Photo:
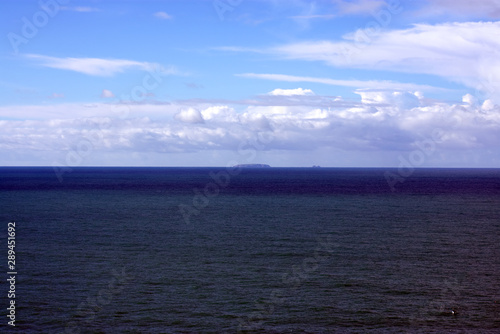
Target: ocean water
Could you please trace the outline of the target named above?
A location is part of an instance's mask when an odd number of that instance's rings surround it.
[[[16,221],[16,328],[7,325],[8,284],[1,284],[2,332],[33,333],[428,333],[500,333],[500,169],[418,169],[402,177],[397,170],[316,168],[275,168],[228,170],[224,168],[71,168],[58,177],[52,168],[24,168],[0,167],[0,234],[3,241],[4,274],[7,279],[7,223]],[[388,171],[400,177],[392,190],[385,177]]]

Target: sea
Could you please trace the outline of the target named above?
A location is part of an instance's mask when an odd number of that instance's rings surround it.
[[[209,167],[205,168],[51,167],[1,167],[0,172],[0,255],[3,265],[0,304],[2,333],[375,333],[500,333],[500,169],[280,168]],[[8,268],[9,250],[15,250],[15,266]],[[8,240],[15,240],[15,247],[8,248]],[[13,322],[11,304],[15,305]]]

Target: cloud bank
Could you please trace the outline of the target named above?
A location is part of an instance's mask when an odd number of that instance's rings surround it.
[[[481,104],[471,95],[464,96],[462,103],[451,104],[429,101],[420,93],[400,91],[388,91],[358,90],[361,101],[347,104],[340,98],[331,102],[329,108],[320,108],[309,104],[313,91],[306,89],[299,88],[291,90],[275,90],[286,94],[272,97],[287,98],[290,92],[303,92],[303,95],[292,94],[296,102],[293,106],[288,103],[269,105],[248,105],[238,112],[233,106],[207,103],[187,107],[173,103],[167,105],[157,104],[153,105],[145,104],[134,106],[135,112],[119,118],[108,109],[120,106],[101,104],[79,108],[93,111],[88,115],[76,118],[53,118],[25,120],[0,120],[0,152],[18,151],[55,152],[66,152],[77,147],[83,141],[91,144],[95,152],[121,152],[192,153],[207,151],[236,151],[241,143],[261,135],[271,139],[262,147],[262,151],[311,151],[325,149],[341,150],[353,152],[407,152],[415,149],[423,140],[432,140],[436,147],[436,160],[441,154],[471,150],[491,151],[491,159],[499,159],[498,146],[500,139],[500,107],[489,100]],[[13,108],[1,107],[0,115],[11,113]]]
[[[105,77],[114,75],[125,72],[127,70],[133,70],[154,71],[163,75],[176,74],[179,72],[173,67],[166,68],[159,64],[120,59],[83,58],[73,58],[69,57],[65,58],[61,58],[35,54],[29,54],[24,57],[38,61],[41,66],[77,72],[92,76],[101,76]]]

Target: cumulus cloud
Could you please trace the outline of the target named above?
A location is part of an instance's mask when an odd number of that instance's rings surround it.
[[[269,95],[276,96],[294,96],[299,95],[303,96],[308,95],[315,95],[313,91],[309,89],[306,89],[298,88],[296,89],[276,89],[268,93]]]
[[[198,123],[203,123],[204,121],[203,117],[200,111],[194,108],[189,108],[187,109],[181,110],[179,113],[175,114],[174,118],[182,122],[195,124]]]
[[[209,120],[216,121],[224,121],[237,122],[238,118],[238,115],[234,109],[228,106],[222,105],[215,105],[206,108],[201,111],[202,119],[209,121]]]
[[[362,103],[369,105],[374,104],[385,104],[395,106],[404,109],[411,109],[416,107],[420,105],[420,99],[424,97],[418,92],[390,91],[369,90],[358,90],[354,92],[360,95]]]
[[[252,131],[259,131],[257,132],[273,130],[272,129],[271,123],[268,117],[262,113],[256,112],[250,108],[248,112],[240,116],[240,122],[246,126]]]
[[[468,93],[462,97],[462,102],[463,102],[469,105],[473,106],[477,105],[478,101],[477,97],[474,96]]]
[[[104,89],[103,89],[101,94],[101,98],[114,98],[115,96],[110,90]]]
[[[106,152],[204,152],[208,150],[238,150],[239,145],[261,136],[269,138],[259,149],[269,151],[343,150],[353,152],[411,152],[424,140],[432,140],[437,153],[435,158],[466,150],[497,150],[500,139],[500,107],[490,100],[482,104],[476,103],[467,95],[456,103],[447,103],[425,99],[422,93],[407,91],[359,90],[360,101],[348,104],[333,103],[326,107],[305,104],[303,99],[294,105],[247,105],[239,111],[228,105],[204,103],[192,106],[144,104],[131,106],[116,104],[95,104],[90,108],[72,105],[45,106],[46,119],[38,119],[41,109],[34,109],[23,114],[31,114],[31,120],[15,120],[9,119],[0,121],[0,152],[27,151],[65,151],[77,148],[82,141],[91,141],[93,151]],[[11,115],[25,107],[14,108],[10,107],[0,107],[0,116]],[[113,108],[132,108],[133,112],[118,112]],[[308,98],[316,96],[298,96],[302,98]]]
[[[494,104],[492,100],[488,99],[489,100],[485,100],[481,107],[481,110],[487,112],[491,112],[495,111],[498,112],[498,106]]]
[[[53,57],[35,54],[29,54],[24,57],[26,57],[40,62],[41,66],[52,68],[74,71],[88,75],[97,76],[112,76],[130,69],[136,69],[146,71],[153,71],[162,75],[178,74],[178,71],[173,67],[164,67],[158,64],[146,62],[142,62],[120,59],[83,58],[70,58],[72,57],[63,58]]]

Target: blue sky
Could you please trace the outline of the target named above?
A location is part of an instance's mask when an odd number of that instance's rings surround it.
[[[0,164],[34,166],[223,166],[239,163],[267,163],[273,166],[378,167],[500,167],[500,39],[500,0],[471,1],[343,0],[303,1],[299,0],[117,1],[22,0],[2,3],[0,103]]]

